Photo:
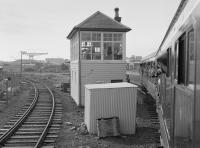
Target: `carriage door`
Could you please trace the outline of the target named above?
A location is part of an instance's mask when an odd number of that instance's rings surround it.
[[[166,85],[165,92],[165,103],[163,105],[164,116],[166,121],[166,124],[168,129],[169,139],[170,145],[171,145],[173,138],[172,140],[173,134],[173,115],[174,101],[172,95],[173,97],[173,89],[172,84],[173,86],[172,66],[173,68],[172,63],[173,63],[172,56],[172,49],[171,47],[167,49],[167,54],[166,59],[167,63],[165,64],[167,64],[167,68],[165,80],[165,87]]]
[[[194,88],[195,68],[195,57],[194,52],[195,54],[194,37],[194,30],[190,27],[178,40],[178,41],[175,45],[175,56],[174,77],[174,99],[173,124],[174,146],[178,148],[190,148],[192,144],[193,136],[193,121],[194,115],[193,117],[194,99]]]
[[[173,58],[174,59],[173,62],[173,68],[172,83],[173,87],[172,98],[173,103],[172,112],[172,120],[173,118],[172,123],[172,137],[171,144],[173,148],[174,143],[174,139],[175,123],[175,97],[176,99],[175,95],[176,97],[175,90],[176,86],[178,83],[178,52],[179,44],[177,41],[175,44]]]
[[[182,141],[183,143],[186,138],[186,141],[189,134],[189,126],[187,113],[189,113],[189,111],[187,112],[189,104],[190,104],[189,101],[186,89],[186,72],[187,74],[186,66],[187,64],[186,59],[187,44],[186,33],[183,33],[179,39],[178,40],[175,47],[175,69],[174,88],[174,97],[173,102],[174,100],[173,115],[173,141],[174,147],[179,148],[183,148]]]
[[[194,40],[196,49],[194,52],[196,57],[194,58],[196,58],[195,77],[196,77],[195,79],[196,83],[195,81],[196,86],[195,89],[194,108],[194,128],[193,126],[194,132],[194,148],[199,148],[200,144],[200,19],[196,21],[199,23],[196,23],[194,36]]]

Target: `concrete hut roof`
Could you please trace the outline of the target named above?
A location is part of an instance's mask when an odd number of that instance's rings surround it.
[[[131,30],[132,29],[128,27],[113,19],[99,11],[98,11],[92,15],[82,22],[74,27],[66,38],[71,39],[76,32],[79,31],[101,31],[118,32],[127,32]]]

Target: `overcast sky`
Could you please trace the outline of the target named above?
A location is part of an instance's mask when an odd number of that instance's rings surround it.
[[[37,59],[43,59],[49,57],[54,57],[69,58],[70,51],[69,53],[70,44],[66,37],[73,27],[97,11],[100,11],[109,16],[114,18],[114,8],[119,6],[119,14],[122,18],[122,23],[133,29],[127,33],[127,58],[132,55],[145,56],[154,51],[157,50],[162,40],[172,18],[181,0],[0,0],[0,60],[14,60],[20,58],[20,51],[37,52],[48,52],[48,55],[38,57]]]

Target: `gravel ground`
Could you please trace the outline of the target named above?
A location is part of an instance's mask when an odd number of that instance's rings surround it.
[[[84,108],[78,107],[73,100],[68,94],[63,92],[58,88],[54,87],[59,83],[62,82],[63,75],[64,74],[57,74],[45,75],[39,76],[40,79],[46,81],[54,90],[55,98],[61,102],[63,108],[62,121],[63,121],[59,136],[55,144],[55,148],[157,148],[157,143],[153,133],[155,133],[158,129],[158,127],[154,127],[146,117],[148,113],[142,101],[148,97],[143,93],[139,91],[138,92],[137,118],[136,119],[136,134],[132,135],[116,137],[109,137],[100,139],[95,135],[90,135],[84,131],[80,130],[80,126],[84,121]],[[64,81],[66,81],[66,77],[65,79]]]
[[[141,84],[140,73],[136,71],[134,72],[129,71],[129,72],[126,73],[129,75],[130,81],[132,83],[139,84],[140,85]]]
[[[152,125],[146,120],[141,117],[146,113],[142,113],[144,109],[144,112],[145,112],[144,108],[142,105],[138,106],[138,111],[141,112],[137,114],[137,123],[136,134],[134,135],[125,136],[117,137],[110,137],[102,139],[100,139],[95,135],[93,135],[82,133],[78,130],[77,129],[83,121],[84,111],[84,109],[76,106],[75,102],[70,98],[68,94],[64,93],[59,90],[55,90],[57,98],[58,96],[61,101],[63,106],[63,122],[61,131],[59,137],[55,146],[58,148],[74,148],[78,147],[83,148],[133,148],[152,148],[156,147],[156,143],[155,139],[152,134],[153,133],[157,131],[157,128],[152,127]],[[72,123],[72,125],[69,125],[68,122]],[[137,92],[140,94],[137,96],[141,96],[140,92]],[[77,127],[74,130],[73,127]]]
[[[10,96],[8,102],[9,103],[5,103],[1,102],[0,105],[0,128],[2,128],[5,124],[5,123],[9,121],[11,117],[13,117],[16,113],[20,111],[20,110],[25,104],[27,100],[25,99],[29,97],[30,91],[30,86],[27,85],[27,83],[24,87],[23,85],[21,89],[15,96]]]

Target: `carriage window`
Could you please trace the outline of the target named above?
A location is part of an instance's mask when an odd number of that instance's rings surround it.
[[[174,72],[175,72],[174,75],[175,79],[178,79],[178,42],[176,42],[175,47],[175,65],[174,69],[175,67]]]
[[[187,84],[192,85],[190,84],[194,84],[194,79],[195,63],[195,57],[194,53],[195,55],[194,44],[194,30],[191,30],[188,34],[188,61],[187,65],[188,63],[187,80]]]
[[[179,52],[178,59],[178,65],[179,63],[178,70],[178,84],[185,84],[186,76],[185,70],[186,66],[186,34],[183,34],[179,39],[179,43],[178,54]]]
[[[157,60],[159,63],[160,67],[165,74],[166,72],[167,77],[168,75],[168,49],[167,52],[163,53],[160,57],[159,56]]]
[[[171,48],[168,48],[167,51],[167,75],[166,73],[167,77],[171,76]]]

